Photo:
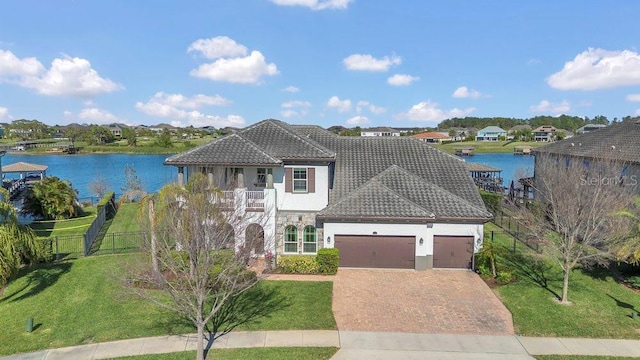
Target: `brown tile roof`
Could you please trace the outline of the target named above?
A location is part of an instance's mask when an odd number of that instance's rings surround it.
[[[425,132],[417,134],[411,136],[414,138],[419,139],[450,139],[451,137],[447,135],[441,134],[443,133],[433,132]]]
[[[31,172],[42,172],[47,170],[49,166],[28,163],[24,162],[19,162],[13,164],[7,165],[2,167],[2,172],[5,173]]]

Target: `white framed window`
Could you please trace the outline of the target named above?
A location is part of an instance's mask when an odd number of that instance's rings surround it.
[[[293,168],[293,192],[308,192],[308,179],[307,168]]]
[[[304,228],[303,233],[303,253],[317,253],[317,237],[316,228],[313,226],[309,225]]]
[[[257,187],[266,187],[266,184],[267,174],[272,174],[272,169],[270,168],[257,168],[257,173],[256,180],[254,185]]]
[[[296,226],[290,225],[285,228],[284,239],[284,253],[298,253],[298,232]]]

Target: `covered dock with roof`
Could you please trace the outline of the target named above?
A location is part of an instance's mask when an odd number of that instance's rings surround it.
[[[501,175],[502,170],[486,165],[478,163],[468,162],[464,162],[478,188],[486,191],[503,194],[504,190],[503,179]]]

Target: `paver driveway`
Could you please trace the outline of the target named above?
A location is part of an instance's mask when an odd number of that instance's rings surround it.
[[[353,269],[340,268],[334,280],[333,291],[333,311],[339,330],[389,332],[477,334],[514,334],[511,314],[498,299],[489,287],[473,272],[461,270],[439,270],[417,271],[413,270]]]

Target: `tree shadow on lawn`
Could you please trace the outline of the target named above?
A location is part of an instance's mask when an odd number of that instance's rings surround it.
[[[529,255],[518,252],[514,253],[508,250],[503,258],[504,265],[508,268],[512,269],[517,279],[527,281],[541,287],[549,292],[556,298],[560,298],[560,294],[551,288],[550,283],[559,281],[562,282],[562,273],[557,270],[542,257]]]
[[[609,294],[606,295],[615,301],[617,306],[624,309],[628,309],[631,310],[631,314],[629,314],[626,316],[633,318],[633,313],[637,313],[639,312],[635,307],[634,305],[626,302],[624,302]]]
[[[26,279],[24,284],[21,288],[17,289],[10,294],[5,295],[0,301],[0,303],[11,301],[14,302],[29,298],[38,294],[58,281],[61,276],[69,271],[73,263],[67,261],[48,264],[44,264],[33,267],[26,267],[21,270],[17,277]]]

